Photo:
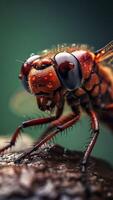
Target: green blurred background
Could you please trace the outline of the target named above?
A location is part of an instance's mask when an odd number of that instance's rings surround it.
[[[113,39],[113,1],[102,1],[72,0],[68,1],[60,0],[11,0],[1,0],[0,3],[0,135],[10,135],[15,129],[17,125],[26,119],[38,116],[41,114],[35,104],[34,98],[33,98],[25,92],[18,78],[18,74],[20,69],[21,64],[15,60],[20,60],[24,61],[31,53],[38,53],[47,48],[50,48],[58,44],[67,43],[67,44],[74,43],[83,43],[94,46],[95,50],[103,46],[108,42]],[[83,115],[80,122],[70,130],[68,134],[56,137],[56,142],[61,144],[70,149],[83,150],[87,142],[88,142],[90,125],[87,116]],[[110,131],[105,126],[101,125],[101,133],[97,143],[93,152],[93,155],[103,158],[113,164],[113,136]],[[41,129],[36,128],[32,130],[28,129],[24,131],[27,132],[34,137],[38,136]]]

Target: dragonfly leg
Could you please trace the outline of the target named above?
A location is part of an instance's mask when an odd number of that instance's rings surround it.
[[[84,155],[82,162],[82,172],[85,172],[86,171],[86,167],[88,159],[96,143],[99,133],[99,124],[96,114],[93,110],[89,110],[88,113],[91,119],[91,127],[93,132],[93,136],[90,142],[91,143],[89,143]]]
[[[19,126],[17,128],[12,136],[11,140],[10,140],[9,144],[8,144],[2,148],[0,149],[0,153],[2,153],[6,150],[10,148],[15,145],[16,142],[19,135],[23,128],[26,128],[32,126],[36,126],[36,125],[48,123],[56,119],[54,118],[56,117],[49,117],[47,118],[40,118],[29,120],[24,122]]]
[[[56,122],[53,122],[56,128],[57,129],[51,132],[51,133],[47,135],[41,140],[36,142],[35,144],[31,149],[23,153],[19,158],[15,160],[15,163],[20,163],[21,161],[22,160],[27,157],[30,156],[31,153],[35,151],[44,144],[51,140],[53,137],[65,129],[66,129],[74,124],[79,120],[80,116],[78,113],[78,115],[72,114],[65,116],[60,119],[56,120]]]

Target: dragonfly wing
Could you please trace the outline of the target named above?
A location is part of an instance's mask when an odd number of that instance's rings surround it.
[[[113,65],[113,39],[112,41],[107,44],[107,45],[100,49],[95,52],[96,58],[95,56],[96,63],[105,62],[106,63],[108,67],[112,67]]]

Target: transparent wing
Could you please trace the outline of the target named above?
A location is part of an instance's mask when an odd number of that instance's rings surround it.
[[[100,49],[95,52],[96,57],[95,60],[96,58],[96,63],[103,62],[104,62],[108,65],[106,66],[113,67],[113,39],[112,41],[107,44],[107,45]]]

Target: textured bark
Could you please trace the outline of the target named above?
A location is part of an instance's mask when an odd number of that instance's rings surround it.
[[[80,170],[80,162],[82,158],[83,154],[80,152],[65,150],[61,147],[57,145],[52,146],[46,146],[42,148],[34,154],[30,156],[30,158],[23,160],[22,164],[16,165],[14,163],[15,158],[17,158],[21,153],[15,152],[17,153],[11,153],[1,156],[0,161],[0,200],[22,200],[26,199],[31,200],[40,199],[38,200],[46,199],[50,199],[71,200],[69,199],[78,200],[113,200],[113,170],[111,166],[107,163],[99,159],[94,158],[90,158],[86,174],[82,174]]]

